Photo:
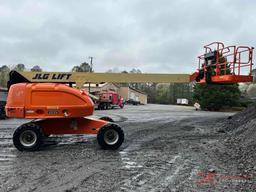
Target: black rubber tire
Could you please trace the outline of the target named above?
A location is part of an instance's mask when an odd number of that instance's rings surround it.
[[[43,145],[44,141],[44,135],[42,130],[37,124],[31,123],[27,123],[22,125],[16,129],[13,135],[13,143],[16,148],[20,151],[35,151],[39,150],[39,148]],[[28,147],[23,145],[20,140],[20,136],[24,131],[28,131],[26,130],[30,130],[32,131],[36,134],[37,138],[35,144],[32,144],[34,145]]]
[[[107,116],[102,116],[104,117],[101,117],[98,119],[110,122],[114,122],[115,121],[111,118]]]
[[[124,140],[124,133],[120,126],[116,124],[109,123],[109,124],[104,125],[99,131],[97,135],[97,139],[98,143],[101,147],[103,149],[115,150],[119,148],[122,144]],[[104,139],[105,133],[109,130],[110,130],[112,129],[117,132],[118,136],[119,136],[117,142],[114,142],[116,143],[109,145],[111,144],[106,143]]]

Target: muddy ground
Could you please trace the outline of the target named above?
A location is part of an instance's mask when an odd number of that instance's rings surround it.
[[[239,169],[235,159],[228,159],[229,155],[233,151],[220,143],[228,136],[224,132],[218,131],[224,120],[234,113],[196,111],[191,107],[160,105],[147,105],[145,106],[125,106],[125,108],[106,111],[95,111],[95,117],[108,115],[116,120],[123,127],[125,134],[125,141],[119,150],[115,151],[101,150],[97,144],[95,137],[91,136],[68,135],[61,137],[50,137],[42,150],[37,152],[19,152],[12,146],[12,135],[14,128],[25,121],[12,119],[0,121],[0,191],[127,191],[242,191],[250,191],[255,189],[255,180],[250,173],[244,174],[243,170]]]

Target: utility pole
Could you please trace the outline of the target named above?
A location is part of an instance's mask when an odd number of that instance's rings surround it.
[[[92,71],[93,63],[93,57],[91,56],[89,56],[90,62],[90,72],[89,70],[90,74],[93,70]],[[89,90],[88,90],[90,94],[91,83],[89,81]]]
[[[93,64],[93,57],[91,56],[89,56],[90,62],[90,72],[92,72]]]

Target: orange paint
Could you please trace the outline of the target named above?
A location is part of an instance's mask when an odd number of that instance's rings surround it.
[[[67,86],[63,84],[45,83],[21,83],[12,85],[9,91],[6,107],[7,116],[17,118],[43,118],[41,119],[50,118],[71,118],[87,116],[92,115],[94,110],[94,105],[92,101],[89,96],[85,93],[73,88]]]
[[[92,119],[80,117],[81,118],[76,118],[56,119],[48,119],[42,120],[37,122],[38,125],[43,128],[43,130],[44,134],[48,135],[55,134],[53,135],[66,134],[97,134],[100,128],[104,125],[108,123],[108,122],[101,120]]]
[[[253,58],[253,52],[254,48],[246,46],[229,46],[225,47],[223,43],[219,42],[214,42],[210,44],[205,46],[204,45],[205,53],[202,55],[198,56],[199,61],[198,63],[198,67],[197,71],[190,76],[190,81],[196,80],[201,84],[230,84],[242,82],[252,82],[253,80],[252,72]]]

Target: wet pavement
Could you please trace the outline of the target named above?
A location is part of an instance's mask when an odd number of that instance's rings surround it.
[[[216,132],[216,128],[221,121],[234,113],[196,111],[191,107],[163,105],[146,105],[144,106],[127,106],[123,109],[117,109],[105,111],[95,111],[94,117],[109,116],[121,125],[125,133],[125,141],[119,150],[111,151],[100,149],[94,136],[73,135],[59,136],[52,136],[47,140],[46,145],[42,150],[35,152],[19,152],[12,146],[12,134],[15,127],[27,121],[12,119],[0,121],[0,191],[122,191],[221,191],[232,191],[232,186],[236,185],[234,181],[227,183],[226,181],[205,179],[209,174],[209,170],[213,170],[220,175],[235,175],[235,167],[230,167],[227,162],[220,161],[208,147],[209,144],[213,144],[223,137],[221,133]]]

